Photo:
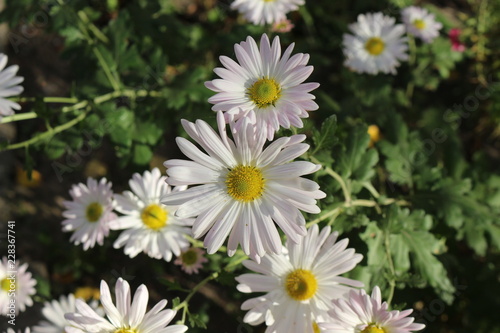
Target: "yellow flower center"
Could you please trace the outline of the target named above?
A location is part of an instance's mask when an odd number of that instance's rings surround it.
[[[236,200],[244,202],[250,202],[260,197],[263,192],[265,182],[261,170],[253,166],[247,166],[239,165],[231,170],[228,174],[225,182],[227,187],[227,193]]]
[[[371,37],[373,38],[368,39],[365,44],[365,48],[369,54],[376,56],[377,55],[381,54],[384,50],[385,49],[385,45],[384,41],[380,38],[376,37]]]
[[[120,328],[116,330],[112,333],[138,333],[138,331],[134,329],[126,328]]]
[[[152,204],[143,209],[141,214],[141,218],[144,224],[148,227],[154,230],[160,229],[167,224],[168,216],[167,211],[158,205],[156,204]]]
[[[198,258],[198,254],[193,250],[188,250],[181,255],[182,261],[185,265],[192,265],[196,263]]]
[[[273,79],[263,78],[256,81],[247,91],[250,98],[259,108],[264,108],[270,105],[274,105],[279,98],[281,94],[281,86]]]
[[[88,287],[80,287],[75,290],[74,294],[75,298],[82,298],[85,300],[95,299],[96,300],[100,299],[100,291],[98,288]]]
[[[424,20],[420,19],[415,19],[413,22],[413,24],[417,29],[422,30],[426,27],[426,24]]]
[[[308,270],[298,269],[288,274],[289,275],[286,277],[285,286],[286,291],[290,297],[298,301],[307,300],[314,296],[317,289],[317,281],[313,273]]]
[[[321,331],[317,323],[315,322],[314,321],[312,325],[313,329],[313,333],[320,333]]]
[[[377,325],[371,324],[362,331],[359,333],[386,333],[385,329],[381,328],[380,329]]]
[[[0,289],[6,292],[9,292],[10,290],[11,284],[11,280],[5,278],[1,280],[0,285]]]
[[[93,202],[87,206],[86,213],[87,220],[90,222],[97,222],[101,216],[103,212],[103,208],[102,205],[97,202]]]

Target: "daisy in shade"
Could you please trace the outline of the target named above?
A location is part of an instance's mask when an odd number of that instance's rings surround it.
[[[177,265],[180,265],[182,270],[189,274],[198,273],[198,270],[204,265],[202,264],[209,261],[202,255],[205,253],[202,249],[192,247],[182,252],[178,258],[173,263]]]
[[[202,152],[188,140],[178,137],[177,143],[181,151],[192,160],[169,160],[165,162],[168,176],[167,183],[174,185],[199,185],[182,192],[168,194],[161,201],[168,205],[180,205],[176,213],[180,218],[196,217],[192,230],[193,236],[199,238],[206,234],[204,241],[208,254],[215,253],[222,245],[228,236],[228,254],[232,256],[240,243],[246,254],[254,258],[262,256],[267,252],[280,253],[282,248],[280,236],[274,223],[276,223],[292,241],[298,243],[306,233],[305,220],[300,210],[312,213],[319,213],[320,209],[316,204],[316,199],[325,197],[316,182],[300,177],[317,171],[321,166],[305,161],[292,161],[310,148],[301,142],[306,138],[303,134],[279,138],[264,149],[265,139],[247,119],[243,119],[239,130],[233,133],[234,141],[228,138],[222,112],[216,115],[220,137],[205,121],[197,120],[195,124],[182,119],[183,128],[207,153]]]
[[[13,65],[6,68],[5,67],[9,58],[4,54],[0,53],[0,120],[1,122],[2,116],[6,116],[14,114],[14,110],[20,110],[20,104],[16,103],[5,98],[6,97],[16,96],[23,92],[23,87],[18,84],[24,81],[24,78],[16,75],[19,68],[17,65]]]
[[[76,311],[75,301],[75,297],[72,293],[67,296],[62,296],[57,300],[53,300],[50,302],[45,302],[42,311],[42,313],[46,320],[41,321],[38,325],[33,328],[33,333],[58,333],[65,332],[65,327],[71,324],[63,317],[67,313],[72,313]],[[94,301],[89,304],[93,310],[102,314],[101,309],[97,309],[98,301]]]
[[[219,58],[225,68],[215,68],[214,72],[221,78],[206,82],[204,86],[218,93],[208,99],[213,104],[212,111],[225,111],[225,118],[227,122],[247,117],[260,128],[268,139],[272,140],[275,132],[281,127],[287,128],[304,126],[301,119],[308,117],[308,111],[318,110],[318,105],[313,101],[315,97],[310,92],[318,87],[319,83],[303,83],[313,71],[313,66],[306,66],[310,55],[299,53],[291,56],[294,44],[290,45],[282,56],[279,37],[275,37],[271,45],[266,34],[261,37],[260,50],[253,38],[248,37],[246,41],[235,45],[236,57],[239,63],[223,55]]]
[[[240,283],[236,288],[241,292],[247,293],[254,292],[266,292],[265,295],[247,300],[242,305],[242,310],[251,310],[244,316],[244,322],[255,325],[265,322],[268,327],[266,332],[290,333],[318,332],[317,323],[328,319],[327,311],[332,309],[331,299],[343,297],[354,287],[363,287],[361,282],[338,276],[353,269],[362,259],[362,255],[355,253],[354,249],[347,249],[348,238],[337,242],[338,232],[331,233],[329,227],[324,228],[320,233],[318,226],[314,225],[308,231],[307,235],[299,245],[288,241],[282,254],[269,254],[263,257],[260,264],[250,260],[243,262],[244,266],[258,274],[243,274],[235,279]]]
[[[25,328],[24,332],[22,330],[18,330],[18,333],[26,333],[30,333],[30,328],[28,327],[26,328]],[[16,333],[16,331],[15,330],[11,328],[7,328],[7,329],[6,333]]]
[[[67,219],[62,222],[64,232],[73,231],[70,241],[78,245],[82,243],[84,250],[94,247],[95,243],[102,245],[105,237],[109,235],[109,222],[117,218],[112,211],[114,206],[113,195],[111,188],[112,184],[104,178],[99,182],[89,177],[86,185],[82,183],[73,186],[69,193],[74,201],[64,201],[63,204],[67,210],[63,212],[63,216]]]
[[[413,323],[414,318],[408,316],[412,313],[412,309],[401,311],[388,311],[388,306],[386,302],[381,303],[381,293],[379,287],[375,287],[372,292],[371,298],[364,290],[350,291],[348,299],[333,299],[334,308],[328,312],[330,317],[326,323],[320,323],[321,332],[334,333],[351,333],[355,332],[364,333],[408,333],[421,330],[426,327],[423,324]]]
[[[407,38],[402,36],[405,32],[404,26],[400,24],[395,24],[395,19],[391,17],[386,16],[379,12],[379,13],[360,14],[356,23],[350,24],[349,28],[353,34],[344,34],[343,41],[344,53],[346,57],[344,64],[353,71],[361,73],[366,73],[374,75],[380,72],[386,73],[396,74],[396,67],[399,66],[400,62],[408,59],[407,49],[408,51]]]
[[[107,333],[130,333],[151,332],[174,333],[181,333],[187,331],[187,326],[183,325],[175,325],[167,326],[175,316],[176,312],[170,309],[164,309],[167,304],[167,300],[160,300],[148,313],[146,310],[148,304],[149,296],[147,288],[143,285],[139,286],[132,299],[129,283],[119,277],[115,287],[116,306],[113,302],[108,285],[103,280],[101,283],[101,303],[108,319],[105,319],[86,303],[78,298],[76,301],[76,312],[66,314],[65,316],[72,326],[66,326],[66,333],[80,333],[84,332]]]
[[[304,4],[305,0],[236,0],[231,4],[231,8],[237,10],[244,15],[246,19],[256,25],[271,24],[286,19],[286,14],[291,11],[297,10],[299,6]]]
[[[442,24],[440,22],[436,22],[434,14],[430,13],[426,9],[419,7],[413,6],[402,9],[402,19],[405,25],[408,32],[413,35],[422,39],[426,43],[430,43],[434,39],[439,36],[439,31],[442,27]]]
[[[0,264],[0,315],[16,315],[20,312],[25,311],[26,307],[33,305],[32,295],[36,293],[34,286],[36,285],[36,280],[32,278],[32,274],[27,271],[28,265],[27,263],[20,265],[19,260],[14,263],[6,259],[8,258],[4,256]],[[8,307],[13,303],[9,302],[12,298],[15,294],[15,307]]]
[[[135,173],[129,183],[132,191],[125,191],[122,195],[117,194],[114,196],[116,201],[116,210],[125,215],[111,222],[109,227],[114,230],[125,229],[114,243],[115,249],[124,246],[124,252],[132,258],[143,252],[149,256],[158,259],[162,258],[169,262],[174,254],[178,257],[182,250],[186,249],[191,245],[185,237],[186,234],[190,234],[190,228],[194,219],[176,217],[175,213],[177,206],[166,206],[160,203],[160,198],[169,193],[176,193],[186,189],[185,185],[173,189],[165,183],[166,177],[162,177],[158,168],[154,168],[151,172],[146,170],[143,175]]]

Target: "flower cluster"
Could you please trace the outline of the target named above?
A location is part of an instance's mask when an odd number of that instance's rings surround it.
[[[434,15],[423,8],[412,6],[403,9],[401,13],[403,24],[396,24],[396,19],[380,12],[374,13],[360,14],[357,19],[357,22],[348,26],[352,34],[344,34],[343,39],[344,52],[346,59],[344,63],[347,68],[359,73],[365,73],[374,75],[380,72],[388,74],[396,74],[396,69],[400,64],[401,61],[405,61],[409,59],[408,52],[408,37],[404,36],[405,32],[421,39],[425,43],[431,43],[435,38],[439,36],[439,31],[442,27],[441,23],[436,21]]]
[[[300,5],[304,5],[305,0],[236,0],[231,4],[231,8],[239,11],[249,21],[256,25],[275,24],[286,22],[286,14],[291,11],[297,10]]]

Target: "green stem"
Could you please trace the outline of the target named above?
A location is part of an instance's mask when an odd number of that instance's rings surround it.
[[[341,211],[344,206],[343,205],[339,207],[337,207],[319,217],[311,221],[306,224],[306,228],[308,228],[313,225],[318,223],[324,220],[334,216],[336,217]]]
[[[115,91],[119,91],[120,89],[120,84],[118,83],[118,79],[114,76],[111,69],[105,60],[102,54],[98,48],[94,45],[92,45],[92,48],[93,52],[97,58],[104,72],[110,83]]]
[[[342,189],[345,198],[345,202],[348,204],[352,203],[351,202],[351,196],[346,184],[341,176],[332,169],[329,167],[324,167],[326,173],[333,177],[340,185]],[[310,160],[313,162],[321,165],[321,162],[313,156],[310,156]]]
[[[11,150],[29,146],[35,143],[46,139],[54,135],[72,127],[73,126],[84,119],[90,109],[87,110],[87,111],[80,114],[79,116],[68,122],[51,129],[33,137],[30,139],[19,143],[13,144],[7,146],[2,150]]]
[[[84,11],[80,10],[77,14],[80,19],[93,33],[98,39],[105,43],[109,43],[109,40],[106,35],[103,34],[90,20]]]

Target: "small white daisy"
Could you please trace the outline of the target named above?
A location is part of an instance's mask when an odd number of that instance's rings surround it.
[[[261,39],[260,50],[253,38],[248,37],[246,41],[235,45],[235,53],[239,64],[224,55],[219,58],[225,68],[215,68],[214,72],[221,78],[206,82],[204,86],[218,93],[208,99],[213,104],[212,111],[225,111],[225,117],[227,122],[245,117],[249,117],[263,132],[268,139],[272,140],[275,132],[281,127],[287,128],[304,126],[301,119],[308,117],[308,111],[318,110],[318,105],[314,102],[315,96],[309,93],[318,87],[319,83],[303,83],[313,71],[313,66],[306,66],[310,55],[299,53],[291,56],[294,44],[290,45],[282,56],[279,37],[275,37],[271,46],[267,35],[263,34]]]
[[[351,291],[346,299],[337,299],[333,300],[334,308],[328,312],[330,317],[326,323],[320,323],[321,332],[330,333],[351,333],[355,332],[366,333],[390,333],[394,332],[401,333],[407,333],[420,330],[426,327],[423,324],[413,323],[414,318],[408,316],[412,313],[412,309],[401,311],[388,311],[388,306],[386,302],[381,303],[381,293],[379,287],[375,287],[372,292],[371,298],[364,290]]]
[[[195,239],[207,234],[204,241],[208,253],[213,254],[221,247],[228,235],[228,254],[232,256],[240,243],[246,254],[254,258],[261,257],[267,252],[280,253],[282,246],[275,222],[293,242],[299,242],[306,233],[305,220],[300,210],[312,213],[320,213],[316,200],[325,197],[325,193],[319,190],[318,184],[301,176],[317,171],[321,166],[305,161],[292,161],[310,148],[301,142],[306,138],[303,134],[279,138],[264,149],[265,139],[247,119],[243,119],[239,131],[233,132],[234,142],[228,137],[222,113],[218,112],[217,119],[220,136],[204,121],[198,119],[195,124],[182,119],[183,128],[207,153],[202,152],[188,140],[178,137],[177,143],[182,152],[192,160],[169,160],[164,163],[167,168],[167,183],[174,185],[199,185],[184,191],[166,195],[161,201],[168,205],[180,205],[176,213],[180,217],[196,217],[192,230]]]
[[[411,7],[404,8],[401,13],[402,15],[402,19],[405,25],[408,32],[413,35],[422,39],[426,43],[430,43],[434,39],[439,36],[439,31],[442,27],[442,24],[440,22],[436,22],[434,14],[430,13],[426,9],[419,7],[413,6],[409,6]]]
[[[235,279],[240,283],[236,288],[241,292],[247,293],[254,292],[266,292],[265,295],[247,300],[242,305],[242,310],[251,310],[244,316],[244,322],[255,325],[265,322],[268,327],[265,332],[290,333],[317,332],[317,323],[323,321],[328,317],[326,311],[332,308],[331,299],[344,297],[354,287],[363,287],[361,282],[338,276],[353,269],[362,259],[362,255],[355,253],[354,249],[347,249],[348,238],[337,242],[338,232],[330,233],[330,227],[325,227],[320,234],[318,226],[314,225],[308,230],[308,234],[299,245],[287,241],[286,250],[281,254],[269,254],[263,257],[260,264],[253,261],[243,261],[244,266],[251,270],[261,274],[243,274]]]
[[[36,285],[36,280],[32,278],[32,274],[27,271],[28,266],[27,262],[21,265],[18,259],[15,263],[11,260],[8,260],[7,257],[3,257],[0,266],[0,315],[9,316],[16,315],[20,312],[25,311],[26,307],[33,305],[33,301],[30,297],[36,293],[34,286]]]
[[[133,333],[148,332],[181,333],[187,331],[187,326],[183,325],[175,325],[167,326],[174,317],[177,312],[170,309],[164,309],[167,304],[167,300],[162,300],[155,305],[150,311],[146,312],[148,304],[149,296],[147,288],[143,285],[139,286],[132,299],[129,283],[121,278],[119,278],[115,286],[116,307],[113,302],[109,288],[105,281],[101,281],[101,303],[108,319],[99,314],[81,299],[76,299],[76,312],[66,314],[65,317],[73,326],[66,326],[66,333],[80,333],[84,332],[99,333]]]
[[[149,256],[158,259],[164,258],[168,263],[172,257],[172,253],[179,257],[182,250],[186,249],[191,245],[185,237],[190,231],[194,219],[182,218],[175,216],[176,206],[166,206],[160,203],[160,198],[169,193],[175,193],[186,189],[185,185],[173,189],[165,183],[166,177],[162,177],[158,168],[154,168],[151,172],[146,170],[143,175],[135,173],[129,183],[132,191],[126,191],[122,194],[115,194],[116,210],[125,215],[111,222],[109,227],[113,230],[125,229],[114,243],[115,249],[124,246],[124,252],[132,258],[143,252]]]
[[[244,15],[246,19],[256,25],[272,24],[279,21],[286,19],[286,14],[291,11],[297,10],[299,6],[304,4],[306,0],[236,0],[231,4],[231,8],[237,10]]]
[[[33,327],[33,333],[58,333],[65,332],[65,327],[71,324],[63,317],[67,313],[71,313],[76,312],[75,297],[72,293],[67,296],[62,296],[57,300],[53,300],[50,302],[45,302],[42,311],[42,313],[46,320],[41,321],[38,325]],[[94,300],[89,304],[94,311],[99,311],[97,308],[98,303]]]
[[[209,261],[202,255],[205,253],[202,249],[192,247],[182,252],[174,262],[175,265],[180,265],[182,270],[189,274],[198,273],[198,270],[204,265],[202,264]]]
[[[7,97],[16,96],[23,92],[24,88],[18,84],[24,81],[24,77],[16,76],[19,66],[17,65],[13,65],[6,68],[5,67],[9,58],[4,54],[0,53],[0,121],[2,118],[2,116],[6,116],[14,114],[14,110],[20,110],[20,106],[19,104],[9,100],[5,98]]]
[[[353,71],[361,73],[366,73],[374,75],[380,72],[386,73],[396,74],[396,67],[399,66],[400,62],[408,59],[407,49],[408,51],[407,37],[403,37],[405,30],[404,26],[400,24],[395,24],[395,19],[379,12],[359,15],[356,23],[350,24],[349,28],[353,34],[343,34],[343,41],[344,53],[346,57],[344,64]]]
[[[73,186],[69,192],[74,201],[64,201],[63,204],[67,210],[63,212],[63,216],[67,219],[62,222],[64,232],[75,231],[69,240],[77,245],[83,243],[84,250],[94,247],[96,242],[100,245],[103,245],[104,238],[108,236],[110,228],[108,223],[117,218],[116,214],[112,212],[114,206],[113,195],[111,188],[112,184],[107,182],[105,178],[101,179],[99,183],[94,179],[88,177],[86,186],[83,182]]]

